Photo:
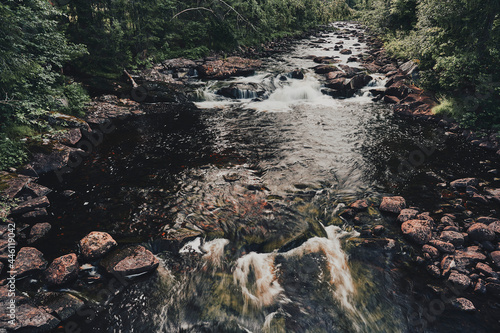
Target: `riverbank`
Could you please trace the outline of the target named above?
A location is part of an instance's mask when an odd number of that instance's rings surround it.
[[[146,73],[130,74],[137,85],[130,95],[135,94],[136,100],[106,96],[95,99],[84,122],[77,119],[54,115],[54,119],[72,127],[57,142],[46,140],[47,149],[39,152],[43,157],[17,175],[3,174],[4,184],[8,184],[7,196],[23,200],[6,217],[13,216],[18,228],[18,243],[25,249],[18,253],[20,265],[26,266],[22,272],[27,278],[20,280],[20,287],[33,298],[20,297],[21,315],[29,320],[31,314],[45,319],[35,323],[28,321],[23,323],[46,330],[67,319],[86,304],[103,305],[123,286],[129,286],[131,282],[116,274],[116,266],[127,267],[125,275],[133,275],[155,269],[160,264],[151,255],[157,251],[136,246],[131,249],[123,250],[124,245],[137,243],[122,236],[119,252],[108,254],[117,242],[108,234],[78,235],[79,251],[58,254],[47,270],[48,261],[31,247],[44,243],[43,236],[49,236],[51,226],[42,221],[50,215],[49,189],[37,184],[35,171],[53,172],[55,179],[74,176],[66,171],[79,170],[88,155],[94,156],[106,135],[115,132],[114,125],[133,121],[157,113],[173,113],[166,124],[175,122],[182,114],[179,110],[184,93],[172,96],[172,89],[165,89],[170,94],[159,104],[140,104],[150,98],[149,102],[160,102],[157,86],[167,87],[160,82],[176,84],[181,92],[184,86],[189,86],[193,95],[198,83],[191,84],[192,80],[201,75],[208,79],[224,79],[233,75],[253,75],[261,66],[260,62],[239,58],[205,59],[199,62],[182,59],[171,60]],[[475,304],[481,311],[498,286],[496,253],[498,249],[497,212],[488,212],[488,207],[495,205],[498,199],[498,181],[493,180],[496,161],[492,153],[489,185],[485,180],[469,179],[460,181],[435,178],[429,186],[428,192],[436,193],[447,201],[441,209],[430,210],[426,207],[405,210],[408,201],[400,197],[356,198],[341,203],[347,205],[346,209],[339,209],[331,218],[341,225],[345,223],[359,231],[361,246],[375,246],[390,251],[398,239],[396,235],[387,236],[388,225],[394,226],[414,244],[416,251],[415,262],[426,267],[437,283],[462,281],[469,288],[460,295],[469,300],[458,300],[457,308],[471,311],[470,298],[482,298],[480,303]],[[403,82],[411,73],[395,61],[386,57],[381,50],[371,49],[363,62],[365,68],[371,67],[371,73],[365,73],[356,67],[345,65],[335,67],[336,58],[313,57],[316,66],[312,70],[318,73],[326,71],[323,93],[341,98],[356,94],[370,82],[369,74],[376,73],[383,74],[391,85],[373,91],[374,98],[395,101],[390,92],[406,94],[396,105],[415,108],[411,115],[428,122],[442,122],[429,114],[432,103],[431,97]],[[287,237],[273,237],[272,228],[263,223],[257,227],[245,227],[235,235],[250,243],[238,250],[239,255],[251,250],[268,252],[278,249],[286,251],[300,246],[304,240],[325,235],[318,223],[292,224],[280,231]],[[286,200],[275,202],[266,195],[266,184],[252,184],[253,175],[249,172],[241,175],[236,171],[224,173],[222,184],[242,183],[238,193],[243,197],[254,198],[259,205],[255,207],[248,201],[250,212],[256,216],[278,215],[280,205],[321,195],[321,189],[299,184]],[[202,235],[212,238],[229,236],[229,227],[200,220],[194,225],[203,231],[188,229],[183,221],[165,229],[165,239],[174,243],[172,252],[176,252],[188,241]],[[404,181],[411,168],[418,169],[421,155],[428,159],[432,146],[410,156],[398,176]],[[367,42],[376,48],[379,42],[347,26],[347,31],[337,32],[337,38]],[[103,297],[93,303],[87,298],[61,291],[61,284],[78,290],[87,289],[98,292],[104,290]],[[219,89],[217,94],[236,100],[243,91],[249,94],[256,89],[251,86],[243,89],[239,83],[228,91]],[[132,229],[128,220],[120,223],[116,235],[128,229],[127,238],[150,225],[137,223]],[[301,80],[305,71],[300,69],[283,74],[285,80]],[[208,211],[222,207],[230,212],[232,208],[215,200],[206,206]],[[48,279],[55,281],[56,288],[49,287],[51,301],[44,301]],[[336,44],[326,46],[348,57],[355,57]],[[65,189],[56,195],[71,199],[72,189]],[[106,284],[113,280],[113,275],[118,280],[118,287],[108,290]],[[215,155],[209,164],[225,166],[221,153],[221,161]],[[322,35],[318,34],[310,43],[322,47]],[[453,140],[455,131],[443,132],[443,140]],[[102,221],[103,228],[117,228],[109,221]],[[185,203],[176,208],[188,211],[194,208]],[[106,211],[106,203],[102,202],[93,209]],[[167,266],[160,267],[187,269],[178,263]],[[168,195],[159,195],[154,201],[167,200]],[[209,167],[201,170],[210,170],[215,178],[218,172]],[[58,229],[56,239],[66,237]],[[229,214],[219,216],[230,222]],[[65,274],[53,276],[54,270]]]

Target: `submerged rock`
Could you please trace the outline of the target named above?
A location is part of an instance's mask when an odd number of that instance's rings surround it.
[[[117,245],[116,241],[106,232],[101,232],[95,231],[90,233],[81,240],[80,241],[80,246],[82,254],[86,260],[93,260],[99,258],[103,256],[108,252],[115,246]]]
[[[80,309],[84,306],[84,301],[70,294],[61,292],[44,292],[36,295],[36,300],[38,304],[42,307],[48,312],[56,315],[63,320],[67,319],[73,315]]]
[[[157,268],[159,264],[159,260],[148,250],[142,246],[138,245],[114,251],[101,261],[101,265],[105,268],[107,272],[111,274],[116,273],[123,275],[139,274],[153,270]]]

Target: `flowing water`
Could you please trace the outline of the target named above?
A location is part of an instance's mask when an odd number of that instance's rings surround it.
[[[375,205],[384,194],[403,194],[413,204],[432,210],[439,208],[435,193],[425,190],[427,185],[481,171],[483,156],[473,155],[461,141],[445,142],[433,125],[410,124],[394,117],[388,106],[372,101],[368,90],[385,84],[383,77],[375,75],[370,85],[351,98],[335,99],[322,93],[319,78],[310,68],[316,65],[308,56],[337,56],[345,64],[348,58],[332,48],[340,40],[356,54],[366,52],[366,45],[347,33],[341,37],[333,32],[322,35],[323,43],[313,43],[317,37],[298,42],[289,53],[265,60],[265,68],[251,77],[206,83],[199,91],[196,106],[173,107],[160,104],[146,106],[154,113],[125,121],[116,121],[117,130],[108,136],[95,154],[61,184],[52,186],[77,191],[71,198],[56,197],[52,209],[59,231],[57,237],[62,252],[73,250],[76,240],[91,230],[107,230],[122,244],[142,242],[160,258],[162,263],[156,273],[142,277],[108,302],[97,317],[76,316],[75,320],[84,332],[415,332],[412,316],[417,308],[432,299],[416,300],[415,295],[426,282],[426,275],[406,265],[412,250],[400,238],[398,229],[370,207],[364,226],[386,225],[389,239],[364,246],[360,234],[336,215],[343,207],[358,198],[366,198]],[[462,324],[463,332],[488,332],[487,320],[477,324],[477,317],[443,313],[433,323],[429,331],[452,332],[456,323]],[[402,175],[395,172],[402,160],[421,145],[437,149],[414,174]],[[220,88],[235,86],[235,100],[215,94]],[[294,79],[287,74],[298,68],[306,70],[304,79]],[[95,293],[106,287],[97,283],[92,286]],[[360,63],[348,62],[354,68]]]

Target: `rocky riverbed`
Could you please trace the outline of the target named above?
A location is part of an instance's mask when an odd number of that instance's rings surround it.
[[[256,165],[244,165],[252,158],[238,151],[209,152],[198,162],[189,162],[194,174],[182,174],[184,164],[167,169],[170,174],[177,173],[192,180],[178,194],[149,192],[141,194],[150,205],[132,221],[120,219],[105,212],[113,206],[103,202],[92,211],[102,210],[102,217],[119,220],[113,227],[106,221],[90,223],[91,230],[71,232],[71,213],[58,222],[60,208],[55,208],[51,200],[68,201],[85,195],[66,187],[68,178],[79,176],[73,172],[92,165],[92,158],[105,165],[100,158],[104,138],[115,133],[117,125],[164,117],[171,123],[179,125],[178,120],[196,109],[192,102],[200,100],[199,91],[210,82],[253,76],[300,42],[291,40],[266,47],[265,53],[274,57],[255,60],[237,56],[222,58],[214,57],[200,60],[170,59],[148,70],[129,74],[130,93],[116,96],[104,95],[93,100],[84,119],[53,113],[45,119],[62,130],[30,143],[34,159],[25,167],[0,173],[0,186],[6,204],[1,207],[0,244],[1,303],[7,308],[9,302],[10,270],[16,275],[16,318],[13,326],[6,311],[0,318],[0,327],[21,332],[79,329],[82,318],[97,317],[114,298],[133,283],[168,270],[179,272],[193,271],[204,252],[185,250],[179,258],[178,253],[189,242],[203,236],[207,242],[218,239],[231,241],[231,256],[236,259],[249,253],[287,253],[308,244],[308,240],[318,238],[330,239],[325,227],[336,226],[357,231],[345,246],[355,259],[360,248],[371,249],[383,256],[396,252],[414,272],[426,273],[426,288],[440,300],[447,311],[476,313],[492,328],[500,326],[496,314],[500,290],[500,223],[499,219],[500,185],[497,168],[500,154],[498,138],[491,133],[476,133],[462,128],[452,120],[432,115],[431,108],[437,104],[432,95],[415,86],[412,81],[418,76],[418,64],[389,58],[377,39],[367,35],[359,25],[340,23],[332,36],[326,31],[316,33],[306,44],[323,55],[300,56],[315,64],[307,68],[289,68],[278,77],[280,81],[300,84],[312,72],[319,76],[321,93],[333,100],[346,100],[364,93],[374,103],[392,104],[395,114],[409,124],[420,123],[442,129],[442,140],[436,144],[454,146],[455,142],[469,141],[471,165],[479,165],[475,173],[465,174],[461,169],[444,176],[429,172],[421,189],[408,195],[399,187],[390,195],[388,189],[367,195],[323,196],[332,189],[324,184],[294,183],[292,189],[276,189],[262,179],[269,170]],[[230,100],[253,99],[255,103],[272,98],[259,82],[231,82],[215,90],[217,95]],[[396,178],[410,179],[423,162],[417,158],[430,159],[437,147],[420,147],[419,153],[410,156],[396,167]],[[409,314],[412,328],[433,324],[424,311]],[[180,134],[204,141],[203,127],[193,133],[183,129]],[[16,238],[15,264],[9,255],[9,238]],[[315,201],[327,202],[328,218],[318,211]],[[174,148],[195,151],[199,146],[182,143]],[[285,213],[289,209],[310,217],[303,220],[293,213]],[[256,154],[265,157],[265,143]],[[218,196],[215,187],[223,189],[223,195]],[[197,184],[198,179],[204,179],[204,185]],[[162,131],[176,131],[166,126]],[[152,156],[159,152],[146,150]],[[384,83],[370,86],[375,81]]]

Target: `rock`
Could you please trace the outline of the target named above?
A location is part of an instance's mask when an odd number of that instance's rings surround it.
[[[79,265],[78,263],[76,254],[72,253],[57,258],[53,260],[53,261],[44,273],[47,283],[51,285],[61,285],[66,283],[74,279],[78,276]]]
[[[108,252],[115,246],[117,245],[116,241],[106,232],[101,232],[95,231],[90,233],[81,240],[80,239],[80,244],[81,252],[83,256],[86,260],[93,260],[99,258],[103,256]]]
[[[27,240],[28,244],[32,244],[48,235],[48,234],[51,229],[51,227],[50,223],[37,223],[31,228],[29,236]]]
[[[368,208],[368,204],[366,200],[358,200],[350,204],[350,207],[356,210],[360,211],[365,210]]]
[[[500,251],[493,251],[495,252],[491,252],[490,255],[493,263],[497,269],[500,269]]]
[[[57,143],[50,142],[41,144],[41,147],[35,148],[33,150],[42,152],[34,152],[30,166],[38,174],[45,174],[62,168],[68,164],[73,156],[81,155],[82,156],[86,154],[82,149],[70,147]]]
[[[186,71],[191,68],[195,68],[197,66],[195,62],[192,60],[187,59],[183,58],[173,58],[175,59],[170,59],[166,60],[162,63],[163,67],[167,70],[182,71]]]
[[[457,269],[461,271],[465,271],[469,268],[476,265],[477,262],[484,261],[486,260],[486,256],[483,253],[479,252],[479,248],[475,246],[471,246],[463,250],[456,250],[454,256]]]
[[[13,330],[17,332],[47,332],[57,327],[60,321],[60,320],[49,314],[42,309],[28,304],[22,304],[16,307],[16,321]],[[10,325],[9,328],[13,328]]]
[[[80,128],[70,128],[64,132],[52,136],[52,139],[59,141],[61,144],[69,146],[73,146],[77,144],[82,138],[82,133]]]
[[[398,104],[400,103],[400,99],[394,96],[386,95],[383,98],[384,102],[390,104]]]
[[[38,304],[42,307],[49,313],[55,313],[61,320],[65,320],[69,318],[73,315],[86,304],[80,299],[70,294],[61,292],[44,292],[36,295],[36,300]]]
[[[406,207],[406,202],[404,198],[399,196],[396,196],[392,197],[383,197],[382,202],[379,207],[381,211],[389,212],[393,213],[398,214]]]
[[[260,68],[263,63],[259,60],[255,60],[238,57],[229,57],[223,60],[211,60],[206,62],[202,65],[197,67],[200,77],[207,79],[220,80],[235,76],[249,76],[254,74],[256,69]]]
[[[498,203],[500,203],[500,188],[493,189],[491,188],[486,188],[485,190],[492,198],[494,200]],[[500,149],[497,154],[500,155]]]
[[[498,275],[494,272],[492,268],[486,264],[479,262],[476,266],[476,270],[481,273],[482,273],[487,276],[497,277]]]
[[[24,247],[19,250],[17,255],[14,267],[14,271],[16,271],[18,277],[29,275],[36,273],[45,269],[47,265],[47,261],[43,258],[43,254],[35,248],[31,247]]]
[[[483,280],[482,279],[478,279],[478,280],[474,287],[474,292],[480,294],[485,294],[486,292],[486,286]]]
[[[313,69],[317,74],[325,74],[330,72],[334,72],[338,71],[338,68],[332,65],[320,65],[313,67]]]
[[[399,66],[399,68],[405,75],[409,75],[411,76],[417,72],[418,72],[418,64],[411,60],[409,61],[408,61]]]
[[[452,243],[455,246],[462,246],[464,243],[464,239],[463,235],[459,232],[453,231],[448,231],[443,231],[440,236],[441,239],[448,242]]]
[[[427,245],[423,245],[422,250],[425,253],[429,254],[432,259],[434,259],[438,258],[440,254],[438,250],[434,247],[426,244]]]
[[[222,96],[235,99],[251,99],[263,96],[265,91],[260,89],[256,83],[246,83],[248,84],[240,83],[234,83],[229,86],[219,89],[216,93]]]
[[[79,118],[70,115],[57,112],[51,112],[47,116],[47,120],[49,124],[56,126],[71,128],[79,128],[86,131],[91,131],[91,129],[87,122]]]
[[[293,79],[297,79],[301,80],[304,79],[304,75],[302,70],[297,69],[289,73],[289,76]]]
[[[477,310],[476,309],[473,303],[469,300],[465,298],[458,298],[454,300],[451,303],[453,307],[461,311],[469,312],[473,312]]]
[[[459,290],[464,290],[470,286],[471,282],[470,278],[467,276],[463,274],[461,274],[455,271],[451,271],[451,273],[448,279],[448,282],[452,283],[453,285],[457,286],[461,289]]]
[[[438,240],[432,240],[428,243],[438,249],[440,252],[445,253],[451,254],[455,252],[455,248],[453,244],[451,243]]]
[[[372,79],[372,77],[365,74],[358,74],[353,77],[350,82],[350,88],[354,90],[356,90],[360,89],[368,84]]]
[[[139,245],[117,250],[110,254],[100,262],[109,274],[118,273],[124,275],[138,274],[150,271],[156,269],[159,264],[159,260],[148,250]]]
[[[0,171],[0,187],[2,195],[8,198],[12,199],[33,179],[30,177],[13,173],[10,173],[2,171]]]
[[[439,278],[441,277],[441,273],[439,268],[437,266],[433,265],[428,265],[426,268],[428,272],[431,276],[435,278]]]
[[[476,186],[479,184],[479,180],[476,178],[462,178],[464,179],[459,179],[455,180],[450,183],[451,187],[459,189],[464,189],[468,186]]]
[[[413,209],[402,209],[397,219],[398,222],[401,223],[405,222],[409,220],[415,219],[418,214],[418,211]]]
[[[346,77],[351,78],[358,74],[361,70],[357,68],[351,67],[347,65],[341,64],[337,65],[344,71]]]
[[[40,197],[25,201],[20,204],[16,207],[11,210],[11,214],[15,215],[24,213],[35,210],[35,209],[40,208],[46,207],[50,205],[49,199],[45,196],[44,197]]]
[[[368,72],[373,73],[378,73],[381,67],[376,64],[372,62],[373,63],[367,63],[360,65],[365,68],[366,68]]]
[[[484,224],[489,225],[496,222],[499,222],[500,220],[496,218],[492,217],[478,217],[476,220],[477,223],[481,223]]]
[[[497,221],[492,223],[488,226],[490,230],[494,232],[497,237],[500,237],[500,221]]]
[[[29,182],[31,183],[26,184],[25,189],[29,191],[30,195],[33,197],[42,197],[52,192],[52,190],[51,189],[41,185],[34,182]]]
[[[348,49],[344,49],[340,51],[340,54],[347,55],[353,54],[352,53],[352,51]]]
[[[48,212],[47,212],[46,208],[36,208],[35,210],[25,213],[20,216],[21,219],[26,220],[34,220],[39,219],[39,218],[48,216]]]
[[[316,63],[323,64],[332,64],[340,62],[332,57],[316,57],[312,60]]]
[[[373,235],[378,236],[379,236],[385,231],[385,227],[382,225],[378,225],[374,227],[372,231]]]
[[[430,221],[424,220],[410,220],[405,222],[401,225],[401,229],[403,233],[408,239],[417,244],[422,245],[428,243],[432,236],[432,230]]]
[[[452,269],[456,266],[455,263],[454,257],[450,255],[445,255],[447,256],[444,256],[440,263],[440,266],[443,272],[442,276],[444,277],[448,276]]]
[[[470,239],[481,242],[482,241],[491,241],[495,239],[495,235],[494,231],[489,228],[484,224],[480,223],[476,223],[472,225],[472,226],[468,228],[467,232],[470,238]]]

